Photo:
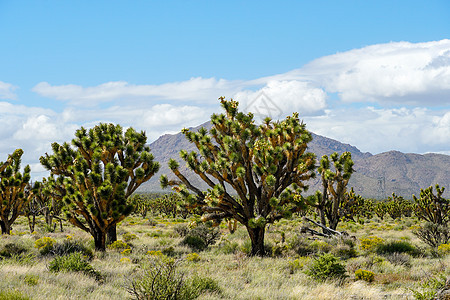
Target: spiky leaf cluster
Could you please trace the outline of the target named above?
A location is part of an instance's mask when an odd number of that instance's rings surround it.
[[[29,194],[25,194],[25,190],[30,180],[30,168],[27,164],[22,173],[20,170],[21,160],[23,153],[23,149],[16,149],[8,158],[6,162],[0,162],[0,222],[2,226],[2,233],[9,233],[10,227],[22,211],[25,205],[29,202],[30,198]]]
[[[450,220],[450,199],[446,199],[442,197],[445,189],[444,187],[440,188],[439,185],[436,185],[436,195],[433,191],[433,187],[431,186],[425,189],[421,189],[419,199],[414,194],[413,197],[416,205],[415,208],[415,213],[418,218],[434,224],[447,226]]]
[[[148,146],[146,146],[146,136],[144,132],[136,132],[132,127],[123,132],[121,125],[107,124],[102,123],[88,130],[82,127],[76,131],[71,147],[67,142],[61,145],[57,143],[52,144],[53,154],[40,157],[41,164],[49,170],[55,177],[49,178],[51,190],[57,197],[61,197],[67,206],[67,216],[70,222],[82,229],[93,234],[99,230],[105,232],[120,221],[131,212],[133,207],[127,203],[126,199],[144,182],[151,178],[159,170],[159,164],[153,161],[153,157]]]
[[[196,173],[210,188],[206,193],[192,185],[190,181],[180,172],[178,163],[174,160],[169,161],[169,167],[178,178],[178,181],[170,181],[163,175],[161,179],[162,186],[175,185],[175,190],[181,193],[192,206],[201,206],[206,213],[203,219],[220,221],[225,218],[233,218],[245,225],[264,227],[266,223],[271,223],[303,208],[305,203],[303,198],[295,195],[294,191],[299,192],[307,189],[305,182],[314,175],[315,163],[315,155],[306,151],[307,143],[312,140],[311,134],[305,129],[305,124],[300,121],[297,113],[281,121],[273,121],[267,118],[262,125],[255,125],[252,113],[246,114],[238,111],[238,102],[231,100],[227,101],[223,97],[219,99],[226,113],[211,115],[212,128],[208,131],[202,127],[197,133],[186,129],[182,131],[188,140],[196,146],[198,152],[181,151],[181,157],[192,171]]]

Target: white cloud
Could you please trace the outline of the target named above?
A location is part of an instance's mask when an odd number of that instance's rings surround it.
[[[176,100],[189,100],[195,102],[208,102],[216,100],[220,96],[232,94],[239,90],[243,82],[237,81],[229,81],[222,79],[196,77],[182,82],[174,82],[157,85],[134,85],[123,81],[109,82],[93,87],[84,87],[74,84],[54,86],[46,82],[38,83],[32,90],[42,96],[60,100],[68,101],[74,104],[93,105],[102,102],[110,102],[117,99],[127,99],[146,98]]]
[[[17,95],[13,91],[17,89],[17,87],[9,83],[8,83],[1,81],[0,82],[0,99],[9,99],[13,100],[17,99]]]
[[[377,153],[392,150],[398,150],[404,152],[414,152],[418,153],[433,152],[443,153],[450,150],[450,112],[429,110],[425,108],[376,109],[372,107],[356,109],[340,109],[332,111],[327,111],[325,115],[305,118],[308,129],[318,134],[357,146],[362,151]]]
[[[243,91],[236,94],[234,98],[240,102],[240,108],[247,112],[251,111],[263,119],[267,116],[273,118],[284,117],[291,114],[296,111],[301,113],[301,115],[307,115],[316,114],[322,111],[326,106],[326,94],[322,89],[314,87],[309,83],[297,80],[285,81],[281,81],[271,80],[261,89],[257,91]]]
[[[414,105],[446,105],[450,96],[450,40],[443,40],[424,43],[394,42],[386,44],[379,44],[319,58],[301,68],[278,76],[282,78],[308,78],[331,93],[338,93],[344,102],[381,102]]]

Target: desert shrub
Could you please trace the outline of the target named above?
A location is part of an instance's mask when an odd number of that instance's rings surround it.
[[[328,243],[331,245],[331,249],[328,251],[332,254],[336,256],[344,259],[348,259],[357,256],[357,252],[355,248],[355,241],[353,238],[345,237],[337,237],[339,238],[335,238],[329,239]]]
[[[379,245],[384,243],[384,239],[380,238],[376,236],[368,236],[370,237],[361,238],[360,241],[360,249],[364,251],[372,251],[376,249]]]
[[[218,252],[225,254],[231,254],[236,253],[239,249],[239,244],[236,242],[231,242],[228,240],[223,240],[219,243],[218,248]]]
[[[305,260],[300,258],[294,260],[288,261],[288,269],[290,274],[294,274],[295,272],[304,268]]]
[[[377,245],[376,249],[376,253],[379,254],[384,254],[403,253],[407,253],[412,255],[416,255],[419,251],[413,245],[406,241],[391,241]]]
[[[37,275],[28,274],[24,276],[24,279],[23,279],[26,284],[30,286],[34,286],[38,284],[39,280],[39,276]]]
[[[93,277],[98,280],[102,279],[100,273],[94,269],[84,257],[80,252],[76,252],[67,255],[61,256],[57,256],[50,262],[48,267],[51,272],[58,272],[62,271],[71,272],[80,272]]]
[[[129,242],[133,240],[137,239],[137,235],[129,232],[122,234],[122,239],[126,242],[128,243]]]
[[[23,245],[22,245],[15,243],[6,243],[0,251],[0,257],[7,258],[9,258],[13,256],[14,255],[20,255],[28,251],[27,250]]]
[[[92,259],[93,255],[93,251],[88,247],[83,244],[83,243],[79,241],[75,241],[71,239],[67,239],[62,242],[63,243],[58,243],[54,245],[52,250],[49,252],[54,255],[62,256],[77,252],[81,252],[82,254],[90,259]]]
[[[410,267],[411,265],[411,258],[409,254],[395,252],[387,255],[386,254],[386,259],[392,264],[401,266]]]
[[[442,244],[438,246],[437,250],[438,254],[443,256],[446,255],[450,254],[450,244]]]
[[[25,296],[18,291],[16,290],[4,290],[0,291],[0,299],[11,300],[26,300],[31,299],[26,296]]]
[[[312,254],[315,254],[318,247],[311,247],[311,241],[299,235],[297,235],[289,240],[288,243],[288,247],[294,251],[296,253],[301,256],[308,256]]]
[[[122,251],[126,249],[129,249],[130,247],[127,243],[121,240],[117,240],[109,245],[108,246],[109,249],[114,250]]]
[[[328,243],[326,241],[320,240],[315,240],[311,242],[309,246],[313,251],[315,253],[327,253],[331,250],[332,246]]]
[[[446,244],[450,242],[450,231],[449,227],[445,225],[435,224],[427,221],[424,225],[413,231],[413,235],[414,234],[422,241],[431,247],[435,248],[442,244]]]
[[[445,286],[446,282],[446,278],[444,274],[440,274],[435,276],[429,277],[427,278],[416,286],[416,288],[410,290],[415,298],[415,299],[420,300],[429,300],[436,299],[435,297],[438,291]]]
[[[7,260],[11,263],[17,265],[24,265],[31,266],[37,264],[38,260],[36,259],[36,255],[32,253],[22,253],[20,254],[12,254],[10,258]]]
[[[149,263],[142,266],[142,273],[135,277],[131,284],[127,289],[131,296],[135,299],[194,299],[206,292],[221,293],[221,289],[213,279],[205,277],[200,277],[196,276],[190,279],[186,279],[184,274],[179,271],[178,267],[181,262],[169,258],[163,257],[158,259],[152,259]]]
[[[191,253],[186,256],[186,260],[189,261],[194,262],[198,262],[202,259],[201,258],[198,254],[194,252],[195,253]]]
[[[183,224],[184,223],[180,224],[176,224],[174,227],[174,231],[181,237],[185,237],[189,232],[189,228],[187,224]]]
[[[345,266],[340,263],[338,258],[328,253],[324,253],[326,254],[322,254],[315,258],[311,265],[305,272],[309,276],[318,281],[324,281],[328,279],[342,279],[346,277],[346,271]]]
[[[38,249],[41,254],[41,255],[45,255],[49,254],[56,242],[56,240],[50,237],[43,237],[35,241],[34,246],[34,247]]]
[[[163,251],[161,251],[163,255],[170,256],[174,256],[175,254],[175,248],[172,246],[168,246],[170,247],[167,247],[163,249],[161,250]]]
[[[202,223],[189,230],[189,232],[185,235],[183,240],[182,240],[181,244],[189,246],[191,249],[199,251],[205,250],[208,246],[212,245],[216,242],[220,235],[219,229],[209,227]]]
[[[363,280],[368,282],[372,282],[374,280],[374,276],[375,276],[374,272],[366,270],[360,269],[359,269],[355,271],[355,277],[359,280]]]

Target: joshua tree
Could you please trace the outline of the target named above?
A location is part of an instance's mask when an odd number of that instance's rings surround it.
[[[151,178],[159,170],[159,164],[153,161],[153,157],[147,145],[145,132],[138,133],[131,127],[124,133],[121,125],[108,124],[101,123],[88,131],[83,127],[75,132],[76,138],[72,140],[73,148],[67,143],[60,145],[56,143],[52,143],[53,155],[46,154],[40,158],[41,164],[49,170],[52,175],[59,176],[52,180],[67,206],[67,217],[70,223],[91,234],[94,238],[96,250],[105,250],[107,233],[111,242],[116,239],[115,232],[116,224],[125,218],[133,209],[132,205],[127,204],[127,198],[143,183]]]
[[[254,125],[253,114],[238,113],[238,102],[232,100],[228,101],[221,96],[220,100],[226,114],[213,114],[211,118],[212,127],[209,132],[203,127],[197,133],[186,129],[182,131],[188,140],[195,145],[199,153],[182,150],[180,154],[183,160],[187,162],[188,167],[210,187],[206,192],[196,187],[180,172],[178,163],[172,158],[169,163],[169,167],[179,180],[169,180],[164,174],[161,178],[162,188],[170,185],[183,196],[192,207],[200,206],[206,214],[202,217],[204,221],[211,220],[218,222],[224,219],[235,219],[246,227],[252,246],[251,255],[265,255],[264,238],[266,225],[282,218],[287,217],[305,207],[304,198],[295,193],[308,189],[304,182],[314,176],[315,162],[315,154],[307,152],[307,143],[312,140],[311,134],[306,130],[304,123],[299,120],[297,112],[281,121],[274,122],[267,118],[261,126]]]
[[[424,242],[433,247],[437,247],[441,244],[449,243],[450,239],[450,230],[449,226],[450,218],[450,199],[443,198],[442,195],[445,189],[444,187],[440,188],[439,185],[436,185],[436,194],[433,193],[433,187],[431,186],[425,189],[421,189],[419,199],[414,194],[413,197],[415,204],[415,213],[418,218],[427,222],[424,225],[419,227],[414,233]]]
[[[11,226],[20,214],[31,198],[30,193],[26,194],[25,190],[30,180],[30,168],[27,164],[22,174],[20,171],[21,158],[23,154],[23,149],[17,149],[10,155],[5,163],[1,162],[0,165],[0,223],[2,234],[10,234]]]
[[[352,173],[353,173],[353,163],[350,152],[345,152],[340,156],[335,152],[329,156],[335,168],[333,172],[330,165],[330,160],[327,155],[322,156],[318,170],[321,176],[323,189],[322,193],[318,192],[316,194],[314,206],[318,209],[322,224],[326,225],[327,219],[329,228],[336,230],[338,224],[342,216],[340,210],[345,199],[346,193],[346,188]]]

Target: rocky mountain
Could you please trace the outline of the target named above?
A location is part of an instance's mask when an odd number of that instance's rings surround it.
[[[352,157],[355,163],[354,167],[355,171],[350,181],[349,186],[353,187],[357,193],[364,197],[380,199],[390,196],[393,192],[406,198],[410,199],[412,194],[418,195],[421,189],[433,185],[438,184],[446,187],[445,197],[450,197],[450,156],[439,154],[407,154],[396,151],[391,151],[373,155],[369,153],[364,153],[355,147],[317,134],[313,134],[313,141],[308,145],[309,151],[314,152],[319,160],[322,155],[329,155],[334,152],[342,153],[348,151],[352,153]],[[189,178],[194,185],[206,188],[202,181],[198,180],[197,176],[187,169],[179,156],[179,150],[195,151],[193,144],[189,143],[183,134],[165,134],[149,145],[156,160],[160,162],[161,166],[159,173],[141,187],[139,191],[161,191],[159,184],[159,178],[161,174],[165,174],[173,178],[167,165],[170,158],[174,158],[180,162],[181,169],[184,174],[190,174]],[[320,188],[320,180],[317,178],[310,181],[309,193],[313,193]],[[190,130],[197,130],[201,127],[210,128],[211,124],[207,122]]]

